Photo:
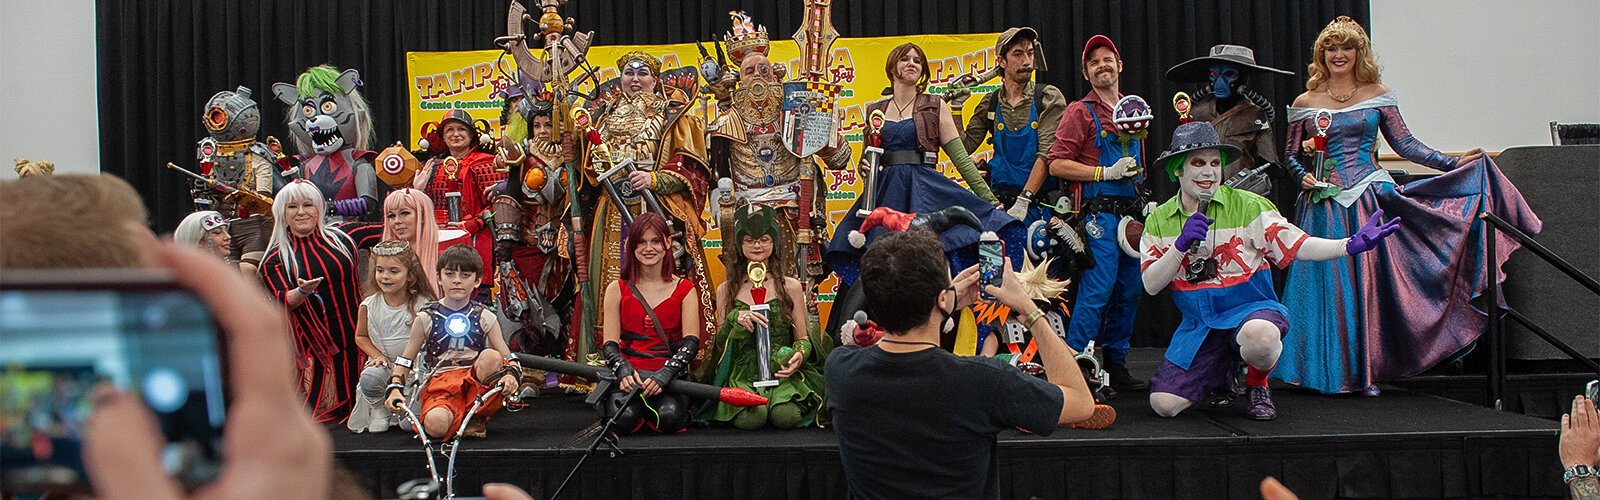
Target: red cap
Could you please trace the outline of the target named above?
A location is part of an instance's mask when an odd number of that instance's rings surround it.
[[[1080,61],[1087,61],[1092,51],[1097,48],[1102,46],[1110,48],[1120,61],[1120,52],[1115,45],[1109,38],[1102,34],[1097,34],[1090,38],[1085,44]]]

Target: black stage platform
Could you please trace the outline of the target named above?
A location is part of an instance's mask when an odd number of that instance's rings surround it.
[[[1120,416],[1113,428],[1099,431],[1059,430],[1048,438],[1011,432],[1000,435],[1002,498],[1259,498],[1257,484],[1264,475],[1276,476],[1303,498],[1565,497],[1556,456],[1557,423],[1388,386],[1381,397],[1325,396],[1286,387],[1274,390],[1281,417],[1271,422],[1251,421],[1234,410],[1192,410],[1172,419],[1160,419],[1149,409],[1144,394],[1126,394],[1113,401]],[[695,428],[684,434],[627,436],[620,441],[625,454],[613,458],[602,452],[591,458],[562,499],[701,498],[843,498],[844,486],[834,433],[824,429],[748,432],[727,428]],[[460,453],[458,480],[462,494],[476,494],[484,482],[507,482],[524,486],[538,498],[548,498],[589,443],[594,414],[577,396],[537,399],[527,411],[501,414],[491,423],[488,440],[467,440]],[[393,497],[400,482],[427,476],[418,441],[395,430],[383,435],[354,435],[340,427],[332,432],[337,459],[380,497]],[[1135,349],[1130,364],[1134,374],[1151,374],[1160,349]]]

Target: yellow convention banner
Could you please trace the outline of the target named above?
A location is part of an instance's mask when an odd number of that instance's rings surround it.
[[[883,97],[882,92],[890,83],[883,68],[891,48],[910,41],[924,48],[932,76],[929,93],[943,94],[945,83],[962,74],[983,72],[994,64],[993,47],[998,33],[951,35],[922,35],[868,38],[839,38],[833,46],[833,59],[829,73],[835,82],[845,87],[837,106],[842,131],[858,159],[860,155],[866,105]],[[410,145],[416,146],[422,124],[439,119],[449,109],[466,109],[477,119],[486,119],[497,128],[501,101],[495,93],[507,86],[507,75],[514,74],[515,62],[498,50],[446,52],[411,52],[407,54],[408,80],[410,84]],[[641,50],[663,59],[663,70],[698,65],[702,57],[695,44],[595,46],[589,50],[588,59],[596,69],[599,83],[619,76],[614,62],[626,52]],[[863,182],[853,169],[825,172],[830,230],[856,200]],[[790,80],[800,73],[799,47],[788,38],[773,38],[769,58],[776,64],[786,66]],[[722,279],[720,230],[710,230],[703,241],[714,282]],[[831,277],[819,285],[818,301],[825,315],[838,287]],[[983,95],[1000,87],[997,80],[974,88],[963,115],[968,117]],[[715,119],[715,107],[702,100],[689,112],[711,121]],[[960,183],[954,168],[942,154],[939,166],[947,176]],[[990,158],[991,148],[987,143],[972,153],[974,161]],[[713,225],[717,222],[708,207],[705,219]],[[777,28],[772,36],[782,36]]]

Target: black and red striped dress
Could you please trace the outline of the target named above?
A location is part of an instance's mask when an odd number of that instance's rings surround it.
[[[337,232],[338,241],[330,241],[320,233],[299,237],[291,235],[285,243],[292,249],[295,260],[292,273],[278,247],[268,249],[260,267],[263,284],[278,301],[286,303],[288,293],[298,286],[296,279],[324,278],[324,282],[298,307],[288,310],[300,376],[300,383],[306,402],[319,422],[343,421],[350,412],[352,391],[360,369],[360,351],[353,342],[360,297],[360,278],[355,261],[357,243],[341,232]],[[365,244],[372,237],[368,234],[360,234]],[[343,246],[348,251],[342,252],[336,246]]]

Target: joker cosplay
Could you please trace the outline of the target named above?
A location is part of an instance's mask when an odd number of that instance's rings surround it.
[[[1268,200],[1253,193],[1221,185],[1223,165],[1242,150],[1220,141],[1210,122],[1190,122],[1175,130],[1171,148],[1156,160],[1180,186],[1179,194],[1156,208],[1148,217],[1141,243],[1141,272],[1145,291],[1153,295],[1168,287],[1183,318],[1162,361],[1150,383],[1150,405],[1159,416],[1171,417],[1213,393],[1229,388],[1236,359],[1247,363],[1248,416],[1258,420],[1271,420],[1277,415],[1266,381],[1282,350],[1282,339],[1288,330],[1287,311],[1275,294],[1268,262],[1283,268],[1296,259],[1312,261],[1333,260],[1373,249],[1399,226],[1398,218],[1381,224],[1381,210],[1348,239],[1313,238],[1286,220]]]

